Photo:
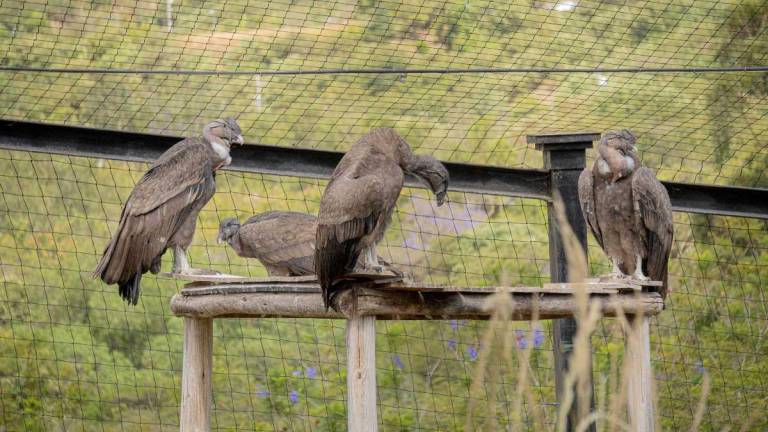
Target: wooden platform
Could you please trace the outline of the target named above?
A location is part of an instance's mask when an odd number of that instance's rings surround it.
[[[505,292],[514,297],[516,313],[514,319],[530,320],[536,302],[540,318],[547,319],[571,316],[576,304],[572,294],[578,290],[584,290],[594,299],[601,302],[603,316],[615,316],[619,310],[626,314],[656,315],[664,309],[663,301],[655,289],[661,283],[629,280],[603,281],[591,279],[583,283],[548,283],[541,287],[462,287],[425,284],[402,281],[402,277],[393,274],[360,273],[350,276],[355,282],[354,296],[351,289],[337,296],[338,311],[326,309],[322,304],[319,285],[314,276],[292,277],[245,278],[228,275],[184,276],[185,280],[192,280],[171,301],[171,310],[176,315],[200,318],[240,317],[345,318],[353,314],[375,316],[379,319],[488,319],[492,311],[486,306],[489,298],[499,292]]]
[[[636,334],[627,346],[627,355],[634,363],[629,396],[630,416],[636,431],[653,432],[646,419],[652,417],[650,378],[649,316],[658,314],[665,307],[662,298],[655,290],[661,283],[627,280],[607,280],[592,279],[582,283],[550,283],[540,287],[462,287],[421,284],[406,280],[401,275],[377,273],[361,273],[349,276],[355,287],[346,289],[336,296],[336,310],[324,308],[318,283],[314,276],[296,277],[247,278],[230,275],[210,274],[189,276],[165,275],[191,281],[171,301],[171,312],[184,317],[184,361],[182,379],[181,431],[210,431],[213,322],[215,318],[241,317],[256,318],[273,317],[346,319],[348,430],[352,432],[377,432],[376,373],[376,319],[489,319],[492,312],[493,296],[511,295],[514,306],[512,320],[530,320],[535,313],[539,319],[571,317],[577,308],[575,292],[586,292],[592,301],[598,301],[603,316],[615,316],[620,312],[629,316],[642,316],[641,325],[635,329],[627,329],[628,334]]]

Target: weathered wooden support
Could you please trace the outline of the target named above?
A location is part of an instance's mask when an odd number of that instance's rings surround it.
[[[650,347],[650,328],[648,316],[638,315],[634,317],[630,317],[629,322],[635,325],[625,329],[625,360],[631,363],[627,369],[629,374],[626,378],[628,382],[628,396],[627,400],[630,425],[630,430],[634,432],[653,432],[655,428],[653,390],[653,375],[651,366]]]
[[[599,303],[602,316],[609,317],[625,314],[645,317],[643,342],[627,347],[627,358],[640,359],[641,366],[633,366],[631,379],[630,410],[634,431],[649,431],[653,424],[650,384],[650,359],[647,317],[660,313],[665,306],[659,293],[641,290],[659,283],[632,281],[588,281],[575,284],[565,283],[547,284],[543,287],[477,288],[444,287],[383,281],[365,282],[358,287],[340,292],[336,297],[337,310],[325,310],[318,285],[310,278],[285,278],[272,280],[268,278],[236,283],[197,282],[188,285],[171,299],[171,311],[185,319],[184,358],[182,388],[181,431],[208,431],[210,427],[212,350],[212,320],[216,318],[241,317],[347,318],[347,340],[348,430],[355,432],[377,432],[377,418],[375,359],[375,320],[380,319],[466,319],[483,320],[491,318],[490,297],[497,295],[511,295],[514,305],[513,320],[531,320],[535,308],[539,319],[571,317],[578,307],[572,293],[575,287],[585,290],[592,300]]]
[[[591,148],[594,141],[600,138],[600,133],[584,133],[582,134],[529,135],[526,140],[544,153],[544,168],[550,169],[550,184],[552,197],[559,196],[562,201],[566,218],[572,229],[585,251],[587,247],[587,233],[578,198],[578,178],[586,163],[586,149]],[[575,318],[567,317],[556,321],[553,326],[556,390],[558,401],[562,401],[565,393],[565,381],[573,348],[573,342],[577,329]],[[553,282],[568,282],[568,268],[563,243],[553,209],[553,202],[548,203],[548,222],[551,278]],[[579,406],[579,401],[575,401],[571,406],[566,427],[568,431],[574,430],[581,420],[579,416],[590,411],[594,406],[594,392],[590,383],[590,408]],[[595,424],[591,423],[587,430],[592,432],[596,430]]]
[[[377,409],[376,356],[376,331],[375,327],[376,317],[358,314],[349,318],[347,322],[346,347],[347,351],[347,423],[349,432],[378,432]]]
[[[193,295],[176,294],[171,301],[171,310],[176,315],[199,318],[256,317],[317,318],[346,318],[354,313],[347,308],[348,302],[344,300],[345,292],[339,294],[339,305],[342,312],[326,310],[318,292],[257,292],[229,294]],[[367,288],[358,290],[356,307],[359,314],[375,316],[379,319],[468,319],[485,320],[490,318],[491,312],[487,307],[489,297],[495,294],[491,292],[472,293],[440,292],[393,292],[389,290]],[[531,296],[538,295],[538,311],[540,319],[571,317],[577,306],[573,295],[556,293],[515,293],[513,298],[515,303],[513,320],[530,320],[535,306]],[[638,293],[630,292],[613,294],[592,294],[592,298],[600,302],[602,314],[607,317],[615,316],[619,311],[656,315],[665,307],[659,293],[649,292]]]
[[[213,320],[209,318],[200,318],[184,317],[184,337],[182,383],[182,392],[180,426],[181,432],[210,432],[210,423],[212,396],[212,385],[211,380],[212,368]]]

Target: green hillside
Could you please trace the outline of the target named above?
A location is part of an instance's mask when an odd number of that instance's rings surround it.
[[[767,187],[766,73],[644,73],[284,74],[205,75],[161,73],[86,74],[0,71],[0,117],[165,134],[196,134],[207,119],[236,114],[248,142],[344,150],[371,126],[395,126],[417,150],[446,160],[518,167],[542,167],[540,154],[525,144],[525,133],[630,128],[637,134],[642,158],[665,180]],[[714,1],[442,2],[172,1],[170,22],[166,2],[50,0],[0,2],[0,66],[145,70],[289,71],[370,69],[729,67],[767,64],[768,3],[761,1]],[[147,275],[138,307],[125,306],[112,288],[89,276],[118,220],[121,206],[147,165],[2,150],[0,154],[0,424],[1,430],[177,430],[183,322],[169,313],[168,300],[180,287],[179,283]],[[677,213],[670,274],[673,292],[652,330],[652,351],[663,430],[689,430],[706,373],[711,387],[701,430],[766,430],[768,421],[760,408],[768,404],[768,315],[765,288],[768,277],[768,225],[763,221]],[[218,430],[345,431],[344,327],[342,321],[271,320],[220,320],[215,324],[214,425]],[[460,285],[539,284],[549,280],[546,204],[535,200],[451,192],[449,205],[438,209],[424,190],[406,189],[380,253],[419,280]],[[472,378],[486,323],[435,321],[379,323],[377,348],[381,429],[387,431],[464,431]],[[202,212],[191,254],[193,265],[240,274],[264,276],[264,269],[214,242],[219,219],[277,209],[316,212],[324,183],[316,180],[227,172],[217,175],[217,194]],[[549,424],[556,421],[550,323],[515,323],[517,345],[531,351],[532,388]],[[505,370],[487,377],[473,421],[535,431],[531,406],[514,413],[510,404],[518,375]],[[607,319],[593,338],[596,382],[614,386],[610,367],[622,357],[623,337],[613,321]],[[590,259],[595,274],[608,269],[602,253],[592,244]]]

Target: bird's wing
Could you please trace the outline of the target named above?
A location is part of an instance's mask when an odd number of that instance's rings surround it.
[[[360,176],[351,175],[347,176],[343,171],[335,173],[334,177],[327,187],[321,200],[316,240],[315,268],[322,287],[326,306],[330,306],[331,296],[330,287],[336,279],[351,270],[354,266],[362,249],[360,242],[362,238],[374,232],[380,222],[390,214],[395,205],[403,184],[403,173],[398,166],[381,166],[373,172]]]
[[[667,191],[651,170],[645,167],[641,167],[633,174],[632,183],[632,191],[635,208],[646,230],[647,249],[647,256],[644,270],[651,279],[664,282],[664,286],[662,290],[662,295],[666,295],[667,283],[667,266],[673,240],[673,219],[670,199]]]
[[[601,248],[603,248],[603,240],[601,231],[597,222],[597,215],[595,205],[593,178],[593,173],[589,168],[585,168],[579,176],[578,187],[579,200],[583,215],[586,222]]]
[[[176,144],[167,151],[156,161],[135,186],[126,205],[126,210],[131,215],[139,215],[147,213],[155,209],[179,195],[186,194],[182,201],[192,202],[197,198],[191,193],[197,191],[200,185],[208,181],[208,177],[212,175],[212,167],[207,145],[199,138],[188,138]]]
[[[198,216],[192,213],[197,200],[208,200],[212,194],[215,187],[213,176],[209,175],[205,182],[193,185],[184,193],[177,194],[151,211],[139,214],[131,214],[128,210],[131,203],[131,197],[124,208],[117,230],[107,246],[103,255],[94,273],[108,284],[116,283],[121,284],[121,296],[135,305],[138,300],[138,292],[130,288],[130,292],[123,292],[123,284],[136,275],[150,270],[154,261],[162,255],[168,246],[168,242],[188,218]]]
[[[247,247],[254,257],[258,259],[267,266],[284,268],[294,275],[305,275],[314,274],[314,267],[313,263],[316,226],[316,217],[307,214],[291,212],[276,212],[267,219],[259,219],[259,215],[248,220],[242,225],[238,233],[241,243]]]
[[[202,207],[200,202],[209,200],[215,189],[213,172],[204,154],[195,157],[195,149],[186,149],[185,140],[170,149],[155,163],[134,188],[123,209],[117,230],[105,249],[104,254],[93,273],[109,284],[117,283],[123,285],[137,274],[144,273],[155,266],[151,265],[162,255],[168,246],[168,242],[188,218],[197,216],[193,209]],[[138,299],[138,292],[132,291],[119,293],[125,298],[135,304]]]

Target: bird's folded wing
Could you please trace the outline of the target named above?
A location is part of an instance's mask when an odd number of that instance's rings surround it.
[[[180,201],[188,203],[194,202],[201,191],[201,186],[211,181],[213,173],[210,160],[204,143],[198,138],[190,138],[176,144],[158,159],[136,185],[126,205],[127,213],[135,216],[149,213],[165,203],[180,195],[184,195]]]
[[[325,191],[318,217],[318,234],[332,235],[338,243],[361,237],[372,232],[380,215],[393,207],[402,187],[402,181],[387,175],[369,175],[356,178],[341,177],[334,179]],[[319,235],[318,240],[324,237]]]
[[[578,182],[578,190],[580,205],[586,222],[601,248],[603,247],[603,242],[602,235],[597,220],[594,195],[593,174],[588,167],[581,172]]]
[[[288,214],[284,216],[279,216],[268,220],[257,222],[246,221],[241,228],[240,232],[245,241],[255,254],[257,258],[268,264],[281,265],[292,260],[312,258],[314,254],[314,246],[316,229],[315,218],[309,215],[305,218]],[[303,270],[312,271],[311,267]]]
[[[645,167],[641,167],[635,173],[632,180],[632,192],[636,207],[640,212],[640,216],[646,229],[648,252],[647,262],[648,276],[655,280],[662,280],[666,278],[667,264],[673,239],[673,223],[670,198],[665,188],[655,177],[652,171]]]

